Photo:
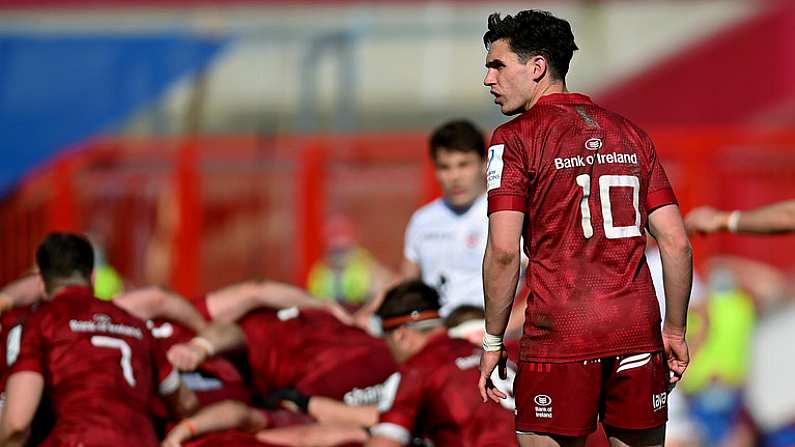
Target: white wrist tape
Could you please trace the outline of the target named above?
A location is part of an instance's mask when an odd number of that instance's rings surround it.
[[[733,233],[737,233],[739,221],[741,213],[739,210],[733,210],[729,215],[727,221],[727,228],[729,232]]]
[[[205,351],[208,357],[212,357],[215,352],[215,348],[210,341],[203,337],[197,336],[190,340],[190,343],[199,347]]]
[[[484,334],[482,345],[484,351],[498,351],[503,349],[503,336],[497,336],[486,333]]]

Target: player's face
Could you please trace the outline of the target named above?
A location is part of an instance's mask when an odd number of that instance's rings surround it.
[[[517,54],[513,52],[505,38],[494,41],[490,46],[486,58],[487,73],[483,81],[484,85],[490,88],[490,92],[495,98],[494,102],[500,107],[501,112],[505,115],[514,115],[527,110],[532,103],[534,92],[533,73],[531,69],[531,64],[521,62]]]
[[[471,205],[485,189],[485,163],[476,152],[464,152],[441,149],[437,153],[434,161],[436,177],[441,187],[444,198],[451,206],[462,208]]]
[[[384,335],[384,340],[390,353],[397,363],[402,363],[409,357],[410,353],[406,346],[406,338],[407,336],[403,328],[398,328],[389,332]]]

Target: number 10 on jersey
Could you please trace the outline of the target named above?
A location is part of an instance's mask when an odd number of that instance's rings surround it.
[[[608,239],[628,238],[641,236],[639,204],[640,181],[638,177],[625,175],[603,175],[598,178],[599,184],[599,195],[605,235]],[[612,206],[609,189],[614,187],[627,187],[632,189],[632,201],[635,217],[635,224],[628,226],[613,226]],[[585,239],[590,239],[594,234],[589,203],[591,186],[591,176],[587,174],[582,174],[576,177],[576,183],[582,188],[583,196],[580,203],[581,223]]]

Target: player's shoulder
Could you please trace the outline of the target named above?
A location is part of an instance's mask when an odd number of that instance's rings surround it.
[[[529,111],[523,113],[496,127],[492,135],[492,141],[503,142],[507,139],[514,138],[519,138],[529,133],[534,125],[534,118],[537,118],[538,113],[534,108]]]
[[[447,214],[446,206],[444,203],[442,198],[437,198],[431,202],[417,209],[412,215],[408,226],[423,226],[443,218]]]
[[[592,105],[599,109],[601,114],[603,114],[607,119],[607,121],[620,128],[625,132],[629,132],[632,136],[645,141],[650,139],[647,133],[640,127],[627,117],[619,113],[596,104]]]

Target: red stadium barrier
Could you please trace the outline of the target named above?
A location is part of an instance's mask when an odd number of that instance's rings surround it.
[[[345,214],[354,222],[358,241],[389,266],[398,267],[402,254],[403,230],[414,208],[438,195],[423,133],[259,137],[251,136],[207,136],[190,139],[170,138],[102,138],[71,151],[31,175],[0,206],[0,247],[4,254],[0,263],[0,281],[8,282],[32,266],[35,246],[52,229],[87,231],[105,247],[109,260],[132,285],[162,283],[188,295],[203,293],[227,283],[259,276],[302,284],[311,263],[322,254],[324,220],[332,214]],[[718,129],[659,129],[651,132],[685,211],[700,203],[724,208],[745,208],[791,197],[795,187],[795,129],[722,128]],[[746,256],[787,268],[795,265],[795,238],[771,239],[725,235],[695,240],[697,263],[717,252]]]

